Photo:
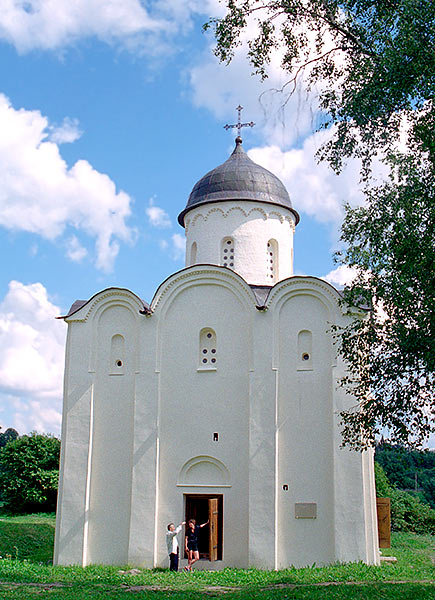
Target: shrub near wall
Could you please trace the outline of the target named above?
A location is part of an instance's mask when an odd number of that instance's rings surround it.
[[[389,497],[391,504],[391,525],[393,531],[401,531],[435,535],[435,510],[431,509],[430,506],[422,502],[416,497],[406,492],[397,489],[395,486],[391,485],[383,469],[379,464],[375,462],[376,492],[378,497]]]

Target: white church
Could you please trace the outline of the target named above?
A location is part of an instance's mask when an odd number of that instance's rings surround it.
[[[64,319],[68,324],[64,392],[61,464],[55,546],[55,565],[122,564],[145,567],[168,566],[165,538],[166,524],[196,518],[199,523],[211,520],[201,531],[198,568],[251,567],[271,569],[346,561],[379,564],[373,454],[340,449],[339,412],[353,404],[337,383],[345,371],[332,342],[331,325],[345,325],[351,318],[339,303],[340,293],[318,277],[293,276],[293,236],[299,217],[283,184],[275,175],[253,162],[243,150],[240,130],[232,156],[197,182],[178,220],[186,235],[186,267],[170,276],[158,288],[149,306],[128,289],[107,288],[86,301],[76,301]]]

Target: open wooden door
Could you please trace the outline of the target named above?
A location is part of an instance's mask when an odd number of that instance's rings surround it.
[[[390,498],[384,498],[376,497],[377,507],[378,530],[379,548],[391,548],[391,533]]]
[[[209,561],[216,561],[218,557],[218,498],[209,498],[208,501],[209,527]]]

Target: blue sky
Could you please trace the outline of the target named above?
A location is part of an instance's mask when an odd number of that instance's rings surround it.
[[[230,66],[219,65],[212,53],[213,37],[202,33],[202,24],[211,16],[219,15],[222,8],[217,0],[157,0],[141,4],[138,0],[31,0],[21,3],[6,0],[0,18],[0,249],[3,255],[0,284],[0,423],[4,429],[13,426],[21,433],[36,430],[59,434],[66,325],[53,317],[64,314],[75,299],[86,299],[108,286],[127,287],[148,302],[161,281],[184,266],[184,232],[176,220],[197,180],[227,158],[233,147],[234,131],[226,132],[222,125],[236,122],[236,105],[244,105],[243,120],[254,120],[257,127],[243,131],[244,147],[252,158],[282,178],[301,217],[295,236],[295,273],[325,277],[335,285],[344,284],[347,274],[334,266],[332,256],[337,244],[343,201],[360,202],[357,163],[350,163],[339,178],[324,165],[317,165],[314,154],[328,134],[315,132],[322,118],[317,109],[315,90],[307,93],[302,82],[283,110],[284,95],[270,91],[286,83],[277,52],[270,66],[270,78],[263,83],[251,75],[242,46]]]

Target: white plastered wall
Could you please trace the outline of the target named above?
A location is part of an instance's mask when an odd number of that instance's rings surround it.
[[[252,360],[252,318],[255,314],[255,300],[250,289],[235,275],[223,270],[200,266],[172,276],[157,294],[153,305],[154,317],[159,323],[156,369],[159,379],[159,493],[157,530],[163,532],[168,522],[184,520],[185,494],[223,495],[223,559],[213,566],[220,568],[227,566],[247,567],[249,562],[248,541],[249,517],[249,371]],[[216,362],[213,368],[203,366],[199,358],[200,333],[206,327],[216,333]],[[157,537],[156,564],[165,567],[168,561],[164,535]],[[186,477],[186,465],[195,463],[195,468],[188,471],[190,475]],[[211,563],[201,561],[200,567],[211,568]],[[219,434],[218,442],[213,441],[214,432]]]
[[[85,565],[90,563],[125,564],[131,560],[152,566],[152,553],[147,553],[143,542],[144,536],[154,537],[154,521],[149,519],[149,511],[154,512],[155,492],[155,418],[152,414],[153,404],[144,402],[146,389],[136,383],[141,379],[140,365],[144,363],[141,359],[139,340],[146,340],[145,319],[138,312],[143,306],[135,295],[125,290],[111,288],[100,293],[76,313],[67,319],[69,325],[66,355],[65,386],[62,434],[61,473],[59,490],[54,564],[78,564]],[[119,368],[114,365],[111,349],[113,335],[124,338],[123,356],[116,357],[123,365]],[[142,440],[154,435],[154,440],[138,454]],[[148,501],[146,514],[136,509]],[[144,405],[148,410],[148,418],[144,418]],[[139,490],[137,484],[138,474],[141,482]],[[134,522],[135,528],[132,533],[131,526]]]
[[[375,482],[374,477],[374,452],[370,450],[362,452],[356,452],[342,447],[342,438],[340,422],[340,413],[344,410],[349,410],[355,406],[355,400],[346,394],[340,383],[341,378],[345,375],[346,369],[342,359],[338,358],[333,364],[332,375],[334,394],[334,465],[335,493],[335,543],[337,560],[344,562],[361,560],[369,564],[380,564],[378,537]],[[348,325],[352,318],[361,318],[363,315],[344,315],[337,311],[335,324],[342,326]]]
[[[65,380],[62,456],[55,558],[57,564],[101,562],[146,566],[167,565],[164,531],[168,522],[184,520],[184,494],[222,494],[224,498],[224,556],[213,568],[228,566],[275,568],[340,560],[378,563],[373,457],[341,450],[337,413],[346,403],[337,383],[344,366],[336,363],[328,330],[332,322],[345,323],[338,306],[338,294],[331,286],[317,279],[296,277],[280,283],[271,291],[266,310],[258,311],[252,289],[235,273],[219,267],[198,265],[176,273],[161,285],[152,303],[152,316],[139,315],[140,304],[136,296],[124,290],[105,290],[69,319]],[[135,357],[126,356],[123,389],[110,374],[108,341],[117,333],[124,336]],[[199,333],[205,326],[216,332],[217,368],[202,370],[199,360]],[[317,519],[294,519],[294,502],[316,502]],[[299,331],[312,332],[311,359],[300,365]],[[117,469],[123,489],[119,501],[103,494],[106,484],[113,487]],[[119,544],[110,537],[109,523],[116,522],[122,531]],[[116,431],[117,408],[126,406],[118,439]],[[100,438],[107,427],[116,438],[110,444]],[[112,447],[122,458],[121,463],[112,463]],[[108,402],[108,412],[102,414],[97,402]],[[99,522],[99,530],[92,540],[92,528]],[[199,568],[211,568],[209,561],[201,561]],[[125,515],[115,514],[120,501]],[[219,432],[219,443],[213,442],[212,433]],[[93,494],[99,506],[93,508]],[[98,427],[93,421],[100,414]]]
[[[247,201],[227,201],[199,206],[189,211],[185,218],[186,238],[186,266],[190,266],[193,260],[195,264],[223,264],[221,258],[221,241],[225,238],[232,238],[234,242],[234,270],[250,284],[263,285],[272,285],[279,281],[289,277],[293,274],[293,239],[295,224],[295,217],[290,211],[282,207],[259,202]],[[274,267],[275,276],[270,278],[270,258],[267,245],[270,240],[276,242],[277,254]]]
[[[277,476],[276,480],[277,508],[277,535],[276,556],[278,569],[290,565],[326,564],[335,561],[362,561],[372,564],[379,564],[377,533],[376,508],[372,453],[351,452],[340,447],[342,441],[339,426],[339,412],[353,400],[343,400],[344,393],[337,383],[344,372],[343,364],[337,360],[331,333],[331,324],[344,325],[349,317],[343,315],[339,306],[337,292],[332,286],[315,278],[294,277],[271,291],[267,304],[269,316],[273,316],[274,341],[272,364],[277,373]],[[295,519],[295,503],[316,503],[316,519]],[[298,332],[312,333],[311,345],[305,348],[298,343]]]

